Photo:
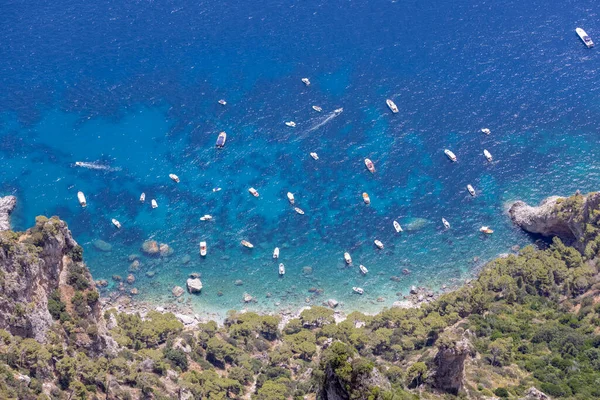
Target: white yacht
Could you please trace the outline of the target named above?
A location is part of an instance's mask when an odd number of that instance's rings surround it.
[[[227,104],[227,103],[224,99],[220,99],[218,102],[219,104],[223,105],[223,106]]]
[[[306,213],[301,209],[298,207],[294,207],[294,209],[298,214],[303,215]]]
[[[475,196],[476,194],[475,190],[472,185],[468,184],[467,187],[467,189],[471,196]]]
[[[226,141],[227,135],[225,131],[219,133],[216,143],[216,147],[220,149],[222,149],[224,146]]]
[[[77,193],[77,197],[79,202],[82,207],[86,207],[87,205],[86,199],[84,193],[80,191]]]
[[[311,152],[310,155],[314,160],[319,160],[318,154],[315,152]]]
[[[145,202],[145,198],[146,196],[144,192],[140,195],[140,202],[143,202],[141,203]]]
[[[242,240],[241,243],[243,246],[251,249],[255,246],[254,245],[248,241],[244,240]]]
[[[450,228],[450,223],[444,218],[442,218],[442,222],[445,228],[448,229]]]
[[[322,112],[322,108],[319,106],[314,105],[313,104],[312,109],[318,112]]]
[[[403,230],[401,226],[398,222],[394,220],[393,223],[393,225],[397,233],[402,232]]]
[[[309,79],[307,78],[302,78],[301,81],[307,86],[309,86],[311,83]]]
[[[286,125],[289,127],[296,127],[296,123],[293,121],[289,121],[285,122],[285,126]]]
[[[222,188],[218,187],[212,189],[213,192],[217,192],[222,190]]]
[[[339,109],[335,109],[334,112],[337,115],[341,114],[343,112],[343,108],[337,108]]]
[[[369,205],[371,201],[370,202],[370,198],[368,194],[369,193],[364,192],[362,195],[364,203],[367,205]]]
[[[487,135],[489,135],[491,133],[490,129],[486,128],[482,128],[481,131],[483,133]]]
[[[359,268],[362,274],[365,275],[368,273],[368,269],[363,265],[361,265],[363,264],[359,265]]]
[[[279,257],[280,251],[279,247],[276,247],[274,250],[273,254],[273,258],[276,259],[280,258]]]
[[[483,153],[487,160],[490,162],[493,160],[491,153],[487,150],[484,149]]]
[[[295,202],[295,199],[293,193],[289,192],[287,193],[287,197],[291,205],[292,203],[292,206]]]
[[[154,199],[152,199],[151,202],[151,206],[153,209],[158,208],[158,205],[156,200]]]
[[[344,259],[347,264],[351,264],[352,263],[352,259],[349,253],[347,252],[345,252],[344,255]]]
[[[456,162],[457,160],[457,158],[453,152],[447,149],[445,149],[444,152],[449,159],[453,162]]]
[[[280,263],[278,269],[279,275],[283,276],[285,273],[285,267],[283,263]]]
[[[375,173],[376,170],[374,165],[372,161],[369,158],[365,158],[364,163],[367,168],[371,173]]]
[[[206,256],[207,252],[207,243],[205,241],[201,241],[199,245],[200,249],[200,253],[202,257]]]
[[[121,227],[121,225],[119,221],[113,218],[112,220],[111,218],[111,221],[116,228],[120,229]]]
[[[251,187],[247,190],[255,197],[259,197],[259,194],[257,190],[252,187]]]
[[[483,226],[480,228],[480,232],[487,234],[492,234],[494,231],[488,227],[487,226]]]
[[[169,178],[173,180],[174,182],[179,183],[180,181],[179,177],[177,175],[173,174],[169,174]]]
[[[213,219],[212,215],[207,214],[200,217],[201,222],[202,221],[209,221]]]
[[[590,48],[594,47],[594,44],[592,40],[583,29],[578,27],[577,29],[576,27],[576,32],[580,38],[588,48]]]
[[[394,102],[390,99],[387,99],[386,102],[387,105],[394,114],[399,112],[398,108]]]
[[[377,248],[382,249],[384,248],[384,246],[382,242],[378,240],[374,240],[374,243]]]
[[[356,293],[362,295],[364,293],[364,289],[363,289],[359,287],[353,287],[352,290]]]

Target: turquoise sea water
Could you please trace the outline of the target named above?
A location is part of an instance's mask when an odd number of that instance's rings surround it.
[[[199,312],[217,312],[243,307],[264,311],[291,309],[336,298],[345,310],[374,311],[391,304],[413,284],[432,287],[458,282],[487,260],[533,240],[510,224],[505,206],[516,198],[536,203],[548,195],[597,190],[600,167],[597,154],[600,142],[597,49],[587,50],[573,31],[579,25],[600,42],[595,2],[465,2],[424,5],[418,2],[350,3],[291,3],[269,0],[259,7],[239,4],[234,7],[221,2],[93,3],[67,1],[60,5],[9,5],[3,16],[0,109],[0,195],[15,194],[20,199],[12,221],[16,229],[31,227],[37,214],[57,215],[67,221],[95,278],[127,277],[131,255],[149,238],[171,245],[175,253],[167,258],[141,258],[141,270],[135,274],[140,299],[171,303],[170,288],[184,284],[189,272],[201,272],[204,286],[201,296],[184,295]],[[110,171],[74,167],[75,160],[111,166]],[[287,201],[286,192],[292,191],[305,215],[296,214]],[[227,146],[219,152],[213,145],[221,130],[228,132]],[[113,245],[111,252],[100,252],[92,243],[99,238]],[[75,194],[80,190],[87,194],[88,208],[80,208]],[[372,176],[363,165],[365,156],[373,160],[378,171]],[[384,99],[393,98],[401,112],[392,116]],[[453,164],[442,154],[445,147],[456,153],[459,162]],[[208,241],[208,257],[199,257],[198,242]],[[348,268],[342,259],[345,251],[351,252],[355,264]],[[258,300],[246,306],[240,301],[246,291]],[[496,231],[486,238],[477,231],[482,224]],[[398,235],[391,224],[396,218],[406,230]],[[282,248],[280,261],[271,259],[274,246]],[[286,276],[278,277],[277,262],[286,264]],[[239,246],[243,238],[256,246],[252,251]],[[365,288],[364,296],[352,294],[352,285]],[[479,194],[472,199],[465,185],[472,184]],[[365,207],[361,193],[369,192],[372,204]],[[314,298],[309,288],[323,288],[324,294]],[[491,164],[482,156],[485,148],[495,157]],[[370,269],[366,277],[359,274],[358,263]],[[198,221],[204,213],[215,216],[212,222]],[[441,225],[443,216],[453,225],[447,232]],[[385,243],[382,252],[373,246],[374,238]],[[116,231],[110,218],[117,218],[124,227]],[[169,180],[169,172],[181,177],[178,185]],[[253,198],[247,190],[252,185],[261,195]],[[302,76],[312,79],[309,88],[300,83]],[[151,198],[156,198],[160,208],[150,209]],[[312,150],[320,154],[318,162],[308,156]],[[338,117],[331,114],[338,106],[345,109]],[[294,129],[283,124],[291,119],[298,123]],[[485,126],[493,132],[488,137],[479,131]],[[148,196],[145,205],[138,201],[141,192]],[[225,108],[216,102],[221,97],[229,101]],[[302,274],[305,266],[312,266],[313,274]],[[312,110],[311,105],[323,106],[322,114]]]

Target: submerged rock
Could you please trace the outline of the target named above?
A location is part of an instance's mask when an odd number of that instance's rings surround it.
[[[148,271],[144,274],[149,278],[151,278],[155,276],[156,272],[154,271]]]
[[[133,274],[129,274],[126,279],[127,283],[132,284],[135,282],[135,276]]]
[[[243,281],[238,279],[239,280],[237,280],[233,283],[237,286],[239,286],[243,285]]]
[[[244,293],[243,296],[243,301],[246,303],[248,303],[254,300],[254,299],[250,294],[246,293]]]
[[[110,252],[112,249],[112,245],[102,240],[98,239],[93,242],[93,246],[97,249],[104,252]]]
[[[160,256],[165,257],[171,255],[173,252],[173,250],[169,245],[162,243],[159,246],[159,250]]]
[[[313,273],[313,268],[309,266],[304,266],[306,267],[303,267],[302,271],[304,275],[309,275]]]
[[[17,200],[15,196],[8,196],[0,198],[0,231],[6,230],[10,230],[10,215],[16,205]]]
[[[179,297],[183,295],[185,292],[185,291],[182,287],[178,286],[174,286],[171,291],[172,293],[175,297]]]
[[[189,278],[186,283],[189,293],[197,293],[201,292],[203,286],[201,280],[198,278]]]
[[[191,260],[191,256],[189,255],[184,255],[182,259],[182,263],[184,264],[188,264]]]
[[[130,272],[135,272],[139,270],[141,265],[139,260],[136,259],[130,264],[129,269]]]
[[[412,285],[414,286],[411,286],[410,290],[410,294],[418,294],[418,290],[416,286]]]
[[[328,300],[327,301],[327,305],[331,308],[336,308],[339,304],[340,303],[336,300],[334,299],[330,299]]]
[[[159,247],[157,242],[153,240],[148,240],[143,243],[142,246],[141,250],[147,255],[152,255],[150,256],[156,255],[160,252]]]

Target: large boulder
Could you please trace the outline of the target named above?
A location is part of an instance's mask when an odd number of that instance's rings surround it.
[[[10,215],[16,205],[16,200],[17,200],[15,196],[8,196],[0,198],[0,231],[6,230],[10,230]]]
[[[142,252],[146,254],[151,256],[158,255],[160,251],[159,246],[157,242],[153,240],[146,240],[142,245],[142,249],[141,247]]]
[[[182,287],[178,286],[174,286],[171,291],[173,295],[173,296],[178,297],[182,296],[185,292],[185,291]]]
[[[188,291],[193,294],[201,292],[203,286],[201,280],[198,278],[190,278],[192,277],[188,278],[186,283]]]

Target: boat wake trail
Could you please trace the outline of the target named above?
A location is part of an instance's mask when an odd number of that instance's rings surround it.
[[[119,171],[122,169],[119,167],[111,167],[107,165],[100,164],[96,162],[83,162],[77,161],[76,163],[75,161],[75,166],[89,169],[98,170],[108,171],[111,172]]]
[[[343,109],[338,109],[334,111],[333,111],[326,116],[324,116],[322,120],[315,125],[298,135],[301,138],[305,137],[308,134],[318,129],[326,124],[338,116],[342,113]]]

